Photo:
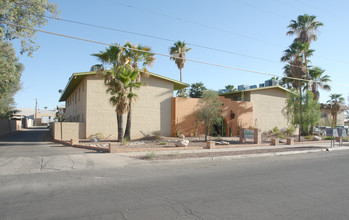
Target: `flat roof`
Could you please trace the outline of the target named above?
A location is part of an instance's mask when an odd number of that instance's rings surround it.
[[[74,90],[81,82],[84,78],[85,77],[89,75],[96,75],[97,73],[96,71],[92,71],[90,72],[85,72],[73,73],[68,82],[59,100],[59,102],[63,101],[67,101],[66,100]],[[173,83],[174,85],[174,90],[177,90],[185,88],[189,86],[189,84],[184,83],[170,78],[153,73],[149,72],[149,75],[154,77],[168,81]]]
[[[225,93],[218,94],[220,95],[218,96],[223,96],[227,95],[240,93],[245,92],[257,91],[261,90],[272,89],[278,88],[276,89],[281,89],[287,92],[293,93],[295,93],[290,90],[278,85],[274,86],[271,86],[255,88],[251,89],[241,90],[233,91]]]

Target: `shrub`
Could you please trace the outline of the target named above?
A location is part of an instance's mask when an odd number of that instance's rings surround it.
[[[167,145],[167,142],[160,142],[159,145]]]
[[[286,132],[287,135],[293,135],[296,129],[294,126],[291,126],[287,128],[285,132]]]
[[[156,157],[156,153],[154,152],[150,152],[146,154],[143,158],[144,159],[151,159]]]
[[[279,135],[280,133],[279,129],[277,126],[275,127],[271,130],[270,131],[271,134],[275,135]]]
[[[97,138],[100,140],[101,140],[105,139],[104,135],[101,133],[95,133],[97,134],[90,135],[88,138],[88,139]]]
[[[124,146],[126,146],[128,141],[128,139],[126,138],[124,138],[122,144]]]
[[[304,138],[308,140],[314,139],[313,138],[313,136],[309,134],[310,135],[305,136]]]
[[[154,138],[154,139],[159,140],[161,139],[161,135],[160,131],[155,131],[153,132],[152,133],[152,134]]]
[[[281,139],[286,139],[286,135],[284,134],[280,134],[277,136]]]

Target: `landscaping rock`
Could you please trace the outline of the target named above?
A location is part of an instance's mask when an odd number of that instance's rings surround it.
[[[219,141],[221,142],[216,142],[217,145],[228,145],[231,143],[224,141]]]
[[[282,143],[286,143],[286,140],[284,139],[280,139],[279,142]]]
[[[99,138],[95,137],[94,137],[90,139],[90,142],[99,142],[100,141]]]
[[[175,143],[176,147],[184,147],[189,145],[189,140],[183,139],[184,140],[179,140]]]
[[[321,137],[319,136],[313,136],[313,140],[316,141],[320,141],[321,139]]]

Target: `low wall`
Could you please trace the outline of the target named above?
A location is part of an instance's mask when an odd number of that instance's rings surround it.
[[[4,135],[21,130],[21,126],[22,126],[21,120],[13,120],[4,119],[0,120],[0,136],[3,135]]]
[[[57,140],[61,140],[80,139],[85,139],[86,137],[86,125],[85,123],[77,122],[53,122],[50,124],[52,137]]]

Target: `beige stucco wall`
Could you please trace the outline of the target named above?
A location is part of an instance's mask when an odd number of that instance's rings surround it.
[[[0,122],[0,136],[3,135],[4,135],[21,130],[22,122],[21,120],[15,120],[1,119]]]
[[[250,98],[252,103],[253,103],[254,127],[261,129],[262,132],[270,130],[277,126],[280,130],[288,127],[287,118],[282,114],[282,110],[285,106],[285,104],[287,97],[287,92],[280,89],[275,88],[271,89],[265,89],[261,90],[251,91]]]
[[[67,122],[85,122],[86,116],[86,78],[82,80],[82,81],[70,95],[67,99],[66,104],[65,117]]]
[[[73,122],[52,122],[50,125],[51,133],[53,138],[59,140],[82,139],[85,138],[86,134],[85,133],[85,123]],[[62,129],[61,128],[62,125]]]
[[[173,83],[151,76],[148,78],[143,78],[142,81],[148,85],[142,87],[137,91],[138,97],[132,108],[132,117],[131,138],[133,139],[142,137],[155,131],[161,131],[161,135],[166,136],[170,136],[171,132],[171,98],[173,94]],[[87,91],[86,108],[86,137],[99,133],[100,133],[107,139],[117,139],[117,125],[115,107],[111,105],[109,101],[110,95],[106,93],[106,87],[103,80],[98,75],[90,75],[85,78]],[[124,116],[124,124],[126,124],[126,113]]]
[[[332,120],[333,118],[331,114],[331,109],[320,109],[321,113],[320,123],[319,121],[320,126],[332,126]],[[344,124],[344,111],[342,110],[338,112],[337,117],[337,126],[343,126]]]

